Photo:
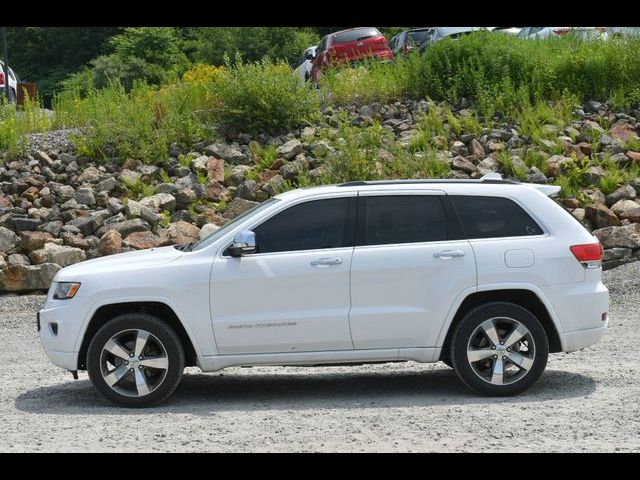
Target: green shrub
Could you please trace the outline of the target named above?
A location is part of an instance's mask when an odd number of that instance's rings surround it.
[[[217,120],[222,126],[238,131],[252,133],[279,133],[288,131],[310,121],[317,115],[319,107],[317,94],[309,85],[301,84],[288,65],[267,60],[256,63],[244,63],[236,56],[235,64],[229,65],[220,86],[220,107],[217,112]]]

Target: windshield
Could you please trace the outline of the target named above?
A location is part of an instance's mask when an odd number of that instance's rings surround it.
[[[213,243],[222,237],[250,215],[256,214],[281,200],[274,198],[270,198],[270,199],[248,210],[227,223],[214,233],[205,239],[192,246],[191,250],[193,251],[205,248]]]
[[[407,34],[408,40],[415,44],[421,44],[425,37],[430,31],[429,29],[426,29],[424,30],[409,31]]]

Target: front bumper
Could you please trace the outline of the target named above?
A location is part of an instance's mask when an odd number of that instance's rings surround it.
[[[69,370],[77,370],[78,364],[78,356],[83,332],[82,330],[88,305],[88,299],[77,297],[71,300],[48,300],[43,309],[37,313],[37,326],[41,342],[48,357],[54,365]]]

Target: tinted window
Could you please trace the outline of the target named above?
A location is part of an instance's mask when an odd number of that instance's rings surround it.
[[[543,232],[539,225],[518,205],[510,199],[498,197],[462,196],[450,196],[457,211],[464,230],[468,238],[488,238],[541,235]]]
[[[413,195],[403,196],[380,196],[364,197],[363,229],[363,238],[361,244],[366,245],[397,244],[447,240],[447,218],[439,196]]]
[[[355,209],[355,198],[338,198],[332,199],[311,201],[293,206],[269,219],[255,229],[258,253],[265,253],[332,248],[352,246],[355,227],[354,217]]]
[[[317,48],[316,53],[318,55],[326,50],[327,43],[328,39],[328,37],[324,37],[321,41]]]
[[[348,43],[357,41],[372,37],[380,36],[381,34],[377,29],[373,28],[361,28],[337,34],[333,36],[333,43]]]

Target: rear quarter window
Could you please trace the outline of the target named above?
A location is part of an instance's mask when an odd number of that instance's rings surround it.
[[[459,216],[464,231],[468,239],[532,236],[536,236],[544,233],[539,224],[513,200],[503,197],[473,196],[452,195],[450,198]]]

